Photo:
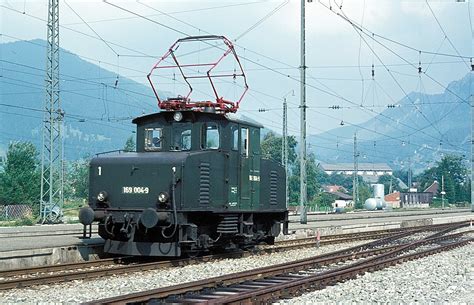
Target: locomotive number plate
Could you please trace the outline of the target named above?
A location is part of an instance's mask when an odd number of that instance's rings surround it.
[[[149,192],[149,187],[137,187],[126,186],[122,187],[122,193],[125,194],[148,194]]]

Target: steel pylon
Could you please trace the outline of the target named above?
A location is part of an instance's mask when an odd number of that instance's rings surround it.
[[[49,0],[48,11],[47,38],[46,73],[45,82],[46,94],[44,104],[44,115],[42,145],[41,180],[40,209],[40,214],[42,223],[53,223],[61,221],[62,216],[63,198],[63,152],[62,127],[64,114],[61,108],[59,85],[59,0]]]

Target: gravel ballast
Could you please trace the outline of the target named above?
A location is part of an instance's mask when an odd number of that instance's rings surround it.
[[[319,291],[312,292],[290,300],[280,301],[280,303],[291,304],[339,303],[343,304],[360,303],[369,303],[378,302],[396,304],[418,303],[422,304],[433,303],[456,303],[473,304],[474,296],[474,244],[472,243],[466,246],[413,261],[408,262],[382,270],[362,275],[356,279],[335,285]]]
[[[292,261],[323,254],[370,242],[369,240],[335,245],[328,245],[318,248],[309,248],[277,253],[258,255],[237,259],[228,259],[181,267],[167,268],[156,270],[113,276],[92,280],[67,282],[49,286],[43,285],[21,289],[14,289],[6,291],[0,291],[0,303],[34,303],[39,301],[47,303],[78,303],[141,291],[219,276]]]

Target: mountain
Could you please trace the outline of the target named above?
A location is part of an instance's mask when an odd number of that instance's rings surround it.
[[[113,72],[117,67],[103,63],[94,64],[66,50],[60,49],[60,98],[65,115],[64,126],[64,136],[65,158],[76,159],[88,154],[119,149],[123,147],[126,139],[136,130],[130,119],[145,113],[157,112],[156,100],[150,88],[134,80],[118,76],[117,72]],[[42,40],[32,40],[0,44],[0,116],[1,120],[0,131],[0,154],[3,154],[9,142],[14,140],[31,141],[41,147],[43,106],[45,98],[44,86],[45,76],[46,42]],[[127,69],[120,67],[122,71]],[[147,77],[143,72],[143,78]]]
[[[469,74],[459,80],[451,82],[442,94],[426,94],[418,92],[411,92],[397,103],[396,108],[388,108],[375,117],[357,126],[344,126],[320,134],[308,136],[308,140],[318,160],[325,163],[344,162],[353,162],[354,143],[353,138],[355,132],[357,132],[357,144],[360,155],[359,162],[370,162],[374,163],[385,162],[394,168],[407,168],[409,162],[415,171],[423,169],[430,166],[432,160],[439,160],[445,154],[470,155],[471,116],[469,102],[471,86],[474,90],[474,78]]]
[[[398,102],[399,107],[386,109],[377,116],[357,126],[346,125],[320,134],[308,136],[308,142],[317,159],[323,163],[353,162],[353,135],[357,130],[359,162],[388,163],[394,168],[406,168],[409,158],[413,169],[427,168],[426,160],[438,160],[443,153],[470,154],[470,109],[468,101],[474,79],[468,74],[462,79],[451,82],[442,94],[428,94],[412,92]],[[155,98],[149,86],[118,75],[118,70],[145,77],[146,72],[141,72],[133,67],[117,67],[111,64],[88,61],[66,50],[60,49],[60,97],[65,114],[64,129],[65,159],[77,159],[86,155],[123,148],[127,138],[133,135],[135,128],[130,119],[143,114],[158,111]],[[0,44],[0,155],[4,154],[9,142],[17,140],[30,141],[41,147],[45,76],[46,42],[41,39]],[[159,96],[170,97],[170,92],[161,92]],[[262,137],[270,130],[263,129]]]

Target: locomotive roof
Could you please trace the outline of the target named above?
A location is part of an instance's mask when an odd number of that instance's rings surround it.
[[[256,122],[253,122],[236,118],[231,118],[227,115],[220,114],[208,112],[202,112],[187,110],[179,111],[179,112],[186,113],[192,113],[197,118],[202,117],[207,118],[213,121],[217,121],[224,120],[241,124],[243,124],[259,128],[263,128],[264,126]],[[132,123],[139,125],[148,122],[153,121],[156,119],[165,115],[169,115],[169,113],[173,113],[178,111],[162,111],[137,117],[132,120]]]

